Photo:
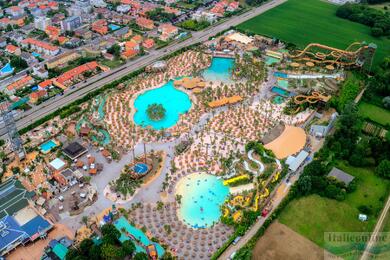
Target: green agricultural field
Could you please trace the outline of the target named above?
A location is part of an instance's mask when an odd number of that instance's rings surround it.
[[[339,162],[338,167],[357,178],[357,190],[347,195],[344,201],[338,201],[313,195],[292,201],[281,214],[279,221],[288,226],[300,234],[306,237],[322,247],[325,245],[324,238],[324,232],[364,232],[373,230],[380,212],[383,207],[389,191],[390,185],[390,181],[386,181],[374,175],[373,171],[369,169],[351,167]],[[358,217],[359,211],[358,206],[365,205],[372,209],[372,213],[367,222],[359,222]]]
[[[310,43],[320,43],[331,46],[344,49],[353,42],[359,41],[373,42],[377,44],[378,48],[375,57],[374,63],[378,64],[384,56],[390,55],[390,39],[375,38],[370,35],[370,28],[363,25],[339,18],[335,14],[338,6],[319,0],[288,0],[287,2],[239,25],[238,28],[270,37],[274,37],[286,42],[293,43],[301,48]]]
[[[389,125],[390,125],[390,111],[372,104],[364,102],[359,103],[359,114],[363,117],[369,118],[371,120],[384,126]]]

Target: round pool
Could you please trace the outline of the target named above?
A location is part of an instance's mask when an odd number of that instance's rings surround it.
[[[133,170],[136,174],[145,174],[148,170],[148,166],[146,164],[142,163],[138,163],[134,165]]]
[[[138,96],[134,102],[134,106],[137,110],[134,116],[134,122],[138,125],[145,127],[150,126],[156,130],[169,128],[175,125],[179,119],[179,115],[186,113],[190,109],[191,105],[191,101],[189,97],[186,93],[179,90],[175,88],[173,84],[173,79],[157,89],[149,90]],[[150,104],[161,104],[166,110],[165,116],[162,120],[154,121],[149,118],[146,111]]]
[[[177,194],[182,196],[179,212],[179,218],[188,225],[194,228],[206,228],[219,221],[221,215],[220,206],[223,204],[229,193],[229,188],[223,185],[223,182],[215,176],[204,173],[195,173],[184,177],[179,181],[176,187],[176,194]]]

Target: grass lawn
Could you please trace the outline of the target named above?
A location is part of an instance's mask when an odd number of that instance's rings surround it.
[[[280,215],[279,221],[288,226],[300,234],[306,237],[322,247],[324,247],[324,232],[361,232],[372,231],[389,192],[390,181],[386,181],[374,175],[373,171],[369,169],[351,167],[340,162],[337,166],[357,178],[357,190],[347,195],[345,200],[341,202],[321,197],[317,195],[313,195],[292,201]],[[372,206],[373,213],[369,218],[367,222],[359,222],[358,217],[359,212],[358,207],[362,205]]]
[[[362,101],[359,105],[359,113],[362,117],[366,117],[375,122],[380,124],[384,126],[389,125],[390,125],[390,111],[375,105],[369,103],[363,102]]]
[[[302,48],[310,43],[320,43],[334,47],[344,49],[353,42],[360,41],[373,42],[377,44],[378,48],[375,57],[374,63],[378,64],[385,56],[390,55],[390,39],[380,38],[375,38],[371,36],[369,27],[340,18],[335,15],[338,6],[318,0],[288,0],[287,2],[239,25],[240,29],[247,30],[255,33],[277,38],[283,41],[293,43]]]

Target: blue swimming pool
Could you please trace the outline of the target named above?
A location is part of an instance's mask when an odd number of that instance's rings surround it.
[[[155,246],[157,251],[158,257],[162,257],[164,255],[165,251],[160,244],[150,241],[148,237],[139,229],[138,229],[133,226],[123,217],[121,217],[114,222],[114,225],[121,233],[120,239],[119,237],[120,242],[123,242],[130,239],[124,232],[122,232],[123,229],[131,235],[139,243],[136,243],[136,251],[139,252],[143,252],[147,253],[145,247],[153,243]]]
[[[210,81],[220,81],[228,83],[233,81],[231,79],[232,70],[234,67],[235,62],[233,58],[228,58],[214,57],[212,60],[211,66],[208,68],[204,70],[202,74],[205,80]]]
[[[40,57],[41,55],[41,54],[34,52],[30,53],[32,54],[32,56],[36,57]]]
[[[55,140],[50,140],[40,145],[40,149],[43,153],[47,153],[51,151],[54,148],[58,146],[54,141]]]
[[[12,73],[14,70],[10,64],[11,63],[7,63],[0,71],[0,76],[4,76]]]
[[[221,215],[220,206],[223,204],[229,193],[229,188],[223,184],[223,181],[212,175],[204,173],[194,173],[196,174],[191,174],[181,179],[177,185],[177,189],[176,193],[182,195],[181,205],[179,211],[179,217],[187,224],[194,228],[203,228],[210,227],[215,221],[215,223],[219,221]]]
[[[133,169],[135,173],[140,174],[145,174],[148,170],[148,166],[146,164],[142,163],[138,163],[134,165]]]
[[[286,97],[290,96],[290,92],[287,91],[281,88],[277,87],[272,87],[271,91],[282,96]]]
[[[120,29],[121,27],[117,25],[113,24],[109,24],[108,26],[111,31],[114,31]]]
[[[134,106],[137,110],[134,116],[134,122],[138,125],[145,127],[150,126],[154,129],[165,129],[171,127],[175,125],[179,119],[179,115],[187,112],[191,107],[191,101],[189,97],[186,93],[179,90],[175,88],[173,84],[173,80],[171,80],[159,88],[151,90],[145,92],[137,97],[134,103]],[[148,116],[146,112],[149,105],[154,103],[161,104],[166,110],[165,116],[162,120],[156,121],[151,120]]]
[[[274,76],[276,77],[283,78],[288,78],[288,75],[286,73],[280,72],[274,72]]]

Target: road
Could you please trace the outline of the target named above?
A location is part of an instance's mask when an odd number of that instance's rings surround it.
[[[390,210],[390,196],[389,196],[386,203],[384,208],[380,216],[372,234],[371,233],[371,238],[367,244],[367,245],[360,259],[363,260],[365,260],[372,259],[371,250],[371,249],[375,244],[376,240],[375,239],[377,236],[380,231],[381,233],[382,226],[383,228],[383,223],[386,219],[386,217],[388,213]]]
[[[161,58],[167,54],[175,51],[190,45],[208,40],[208,38],[213,36],[217,33],[237,25],[262,13],[287,1],[288,0],[275,0],[253,9],[241,15],[233,17],[225,22],[198,32],[194,32],[191,38],[172,46],[168,46],[159,50],[151,51],[149,55],[141,57],[138,59],[125,64],[115,69],[97,75],[80,84],[76,84],[74,89],[68,90],[64,96],[56,97],[19,115],[16,119],[16,125],[18,129],[22,129],[37,120],[49,114],[57,109],[66,105],[82,97],[88,93],[101,87],[134,71],[140,68],[148,65]],[[6,138],[6,133],[3,123],[0,129],[0,138],[2,139]]]

